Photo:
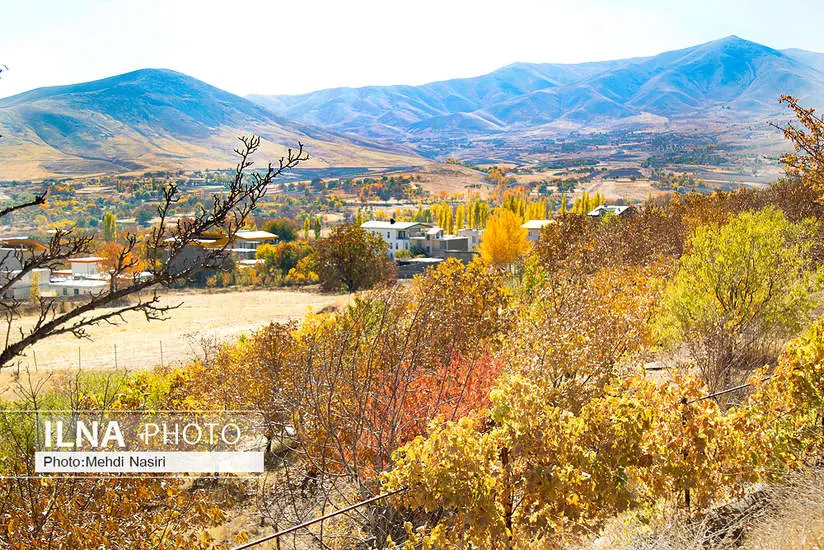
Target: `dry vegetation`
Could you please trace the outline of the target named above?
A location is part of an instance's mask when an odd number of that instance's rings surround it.
[[[798,550],[819,549],[824,547],[824,472],[819,468],[792,476],[784,483],[761,487],[745,498],[718,506],[699,516],[689,518],[683,510],[673,509],[651,521],[651,516],[637,511],[620,516],[609,522],[599,535],[580,548],[628,550],[688,550],[698,548],[757,550]]]
[[[429,191],[433,195],[443,191],[450,195],[457,193],[462,194],[468,192],[467,185],[480,186],[474,192],[480,192],[482,196],[486,196],[487,185],[484,181],[485,172],[460,165],[440,164],[429,164],[413,172],[421,177],[420,184],[425,191]]]
[[[759,521],[753,525],[751,531],[746,537],[742,546],[745,550],[765,550],[780,548],[796,550],[817,548],[824,548],[824,472],[818,471],[807,477],[800,477],[792,485],[770,489],[771,510]]]
[[[171,312],[168,320],[148,322],[140,313],[133,312],[125,315],[126,323],[119,326],[106,326],[91,330],[91,340],[79,340],[70,334],[59,336],[35,346],[20,362],[21,368],[36,369],[40,374],[56,370],[74,370],[78,365],[78,349],[80,366],[86,371],[115,368],[115,346],[117,350],[117,367],[129,369],[146,369],[161,364],[161,341],[163,350],[163,361],[166,365],[188,361],[196,355],[202,355],[204,347],[215,341],[228,341],[273,322],[284,322],[301,319],[308,313],[341,307],[349,301],[349,295],[330,295],[311,291],[283,290],[213,291],[188,290],[184,291],[168,291],[160,298],[164,305],[181,305]],[[11,367],[0,370],[0,395],[7,395],[10,383],[17,377],[17,369]],[[37,318],[32,314],[22,318],[23,325],[31,324]]]

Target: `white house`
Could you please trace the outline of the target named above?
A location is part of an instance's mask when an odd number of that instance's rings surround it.
[[[527,241],[534,242],[540,241],[540,234],[544,227],[555,222],[551,219],[537,219],[535,220],[530,220],[524,223],[521,227],[527,229]]]
[[[258,246],[265,244],[273,244],[276,240],[278,236],[266,231],[259,231],[240,230],[236,232],[228,248],[237,256],[239,260],[254,260]]]
[[[28,237],[9,236],[0,238],[0,284],[5,285],[13,278],[19,275],[24,263],[33,255],[48,249],[45,245]],[[48,288],[50,277],[50,271],[45,267],[32,270],[13,283],[4,293],[3,298],[9,299],[24,300],[30,297],[33,279],[37,282],[39,295],[48,295]]]
[[[62,270],[53,272],[51,277],[50,286],[54,295],[66,297],[84,295],[97,295],[104,291],[109,283],[109,274],[103,272],[102,265],[103,258],[92,256],[92,257],[69,258],[70,270]]]
[[[103,257],[91,256],[87,257],[72,258],[68,260],[70,265],[72,276],[76,278],[100,278],[102,267]]]
[[[622,206],[612,205],[601,205],[586,214],[591,217],[601,217],[609,213],[615,214],[617,216],[621,216],[628,215],[633,212],[632,207],[626,205]]]
[[[53,278],[50,284],[53,293],[60,297],[65,297],[85,295],[91,295],[96,296],[102,293],[107,287],[108,282],[100,280],[63,278]]]
[[[31,295],[33,283],[37,284],[39,296],[48,296],[52,294],[50,287],[50,270],[47,268],[36,268],[28,272],[12,284],[6,291],[3,297],[8,299],[23,300],[29,299]],[[12,272],[6,271],[0,272],[0,280],[5,284],[20,273],[20,269]]]
[[[388,221],[369,221],[361,224],[361,228],[374,235],[380,236],[388,245],[388,255],[393,259],[397,251],[402,250],[410,250],[411,246],[410,238],[421,235],[427,226],[424,224],[416,222],[398,222],[392,220]]]

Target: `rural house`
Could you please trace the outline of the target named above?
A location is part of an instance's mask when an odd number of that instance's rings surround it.
[[[110,274],[104,272],[102,266],[103,258],[93,256],[69,259],[70,270],[56,270],[52,273],[50,284],[52,294],[64,297],[86,295],[98,295],[106,289],[109,283]]]
[[[397,251],[402,250],[409,250],[413,247],[411,238],[422,236],[427,225],[416,222],[397,222],[393,219],[388,221],[369,221],[361,224],[361,228],[374,235],[380,236],[388,245],[388,255],[393,259]]]
[[[527,229],[527,241],[532,242],[536,242],[540,241],[541,232],[545,226],[554,223],[554,220],[548,219],[538,219],[534,220],[530,220],[520,226]]]
[[[278,236],[269,232],[257,230],[256,231],[242,230],[237,231],[229,246],[229,249],[237,260],[254,260],[256,257],[256,252],[258,247],[263,244],[272,244],[276,242]]]
[[[422,234],[411,238],[411,248],[422,250],[429,257],[442,259],[454,257],[466,262],[471,261],[474,255],[474,251],[480,242],[483,230],[473,229],[460,229],[456,235],[445,234],[442,228],[436,226],[428,229]]]
[[[625,205],[624,206],[612,205],[601,205],[586,214],[590,217],[599,218],[607,214],[611,213],[617,216],[625,216],[632,215],[634,211],[633,207]]]

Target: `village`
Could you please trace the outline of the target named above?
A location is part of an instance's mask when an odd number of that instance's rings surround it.
[[[20,301],[44,298],[79,299],[100,294],[116,284],[106,267],[107,259],[99,256],[68,257],[65,266],[54,270],[44,267],[29,270],[21,275],[21,267],[26,258],[46,251],[48,246],[32,237],[0,237],[0,281],[7,286],[3,298]],[[461,228],[451,235],[436,224],[417,222],[402,222],[391,219],[387,221],[372,220],[361,223],[360,227],[369,233],[380,237],[386,245],[386,254],[398,264],[398,278],[408,278],[448,258],[455,258],[466,264],[473,260],[483,237],[483,229]],[[174,260],[184,265],[202,259],[207,251],[220,251],[222,259],[202,268],[205,273],[217,271],[229,261],[239,269],[253,268],[265,261],[257,256],[258,247],[267,244],[276,244],[279,240],[278,235],[263,230],[238,230],[232,236],[217,232],[199,235],[195,242],[189,244]],[[589,218],[599,218],[608,214],[619,216],[631,215],[634,210],[633,206],[601,205],[586,213]],[[532,219],[522,224],[528,242],[537,242],[544,227],[555,221],[551,219]],[[131,279],[152,276],[147,272],[138,272],[131,275],[118,277]]]

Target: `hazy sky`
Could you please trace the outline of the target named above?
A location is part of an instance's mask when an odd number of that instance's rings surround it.
[[[790,11],[774,0],[588,0],[538,1],[366,0],[236,1],[184,0],[0,0],[0,63],[9,67],[0,80],[0,97],[41,86],[81,82],[147,67],[175,69],[237,94],[262,93],[299,93],[327,87],[378,84],[413,84],[485,73],[516,61],[569,63],[650,55],[720,38],[732,34],[777,48],[795,47],[824,52],[824,1],[796,0]]]

